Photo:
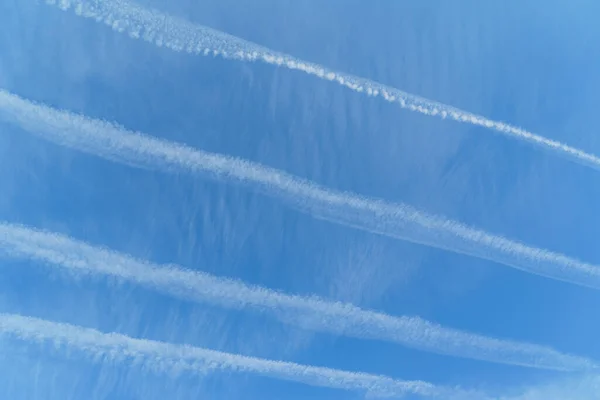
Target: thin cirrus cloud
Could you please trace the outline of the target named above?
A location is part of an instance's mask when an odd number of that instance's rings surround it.
[[[305,329],[358,338],[387,341],[429,352],[493,362],[564,371],[590,370],[597,367],[593,362],[584,358],[561,353],[553,349],[537,345],[496,339],[440,326],[417,317],[399,317],[359,308],[350,304],[328,301],[315,296],[310,297],[284,294],[263,287],[248,285],[238,281],[216,277],[202,272],[187,270],[177,266],[160,266],[103,248],[96,247],[63,235],[38,230],[19,225],[0,223],[0,252],[12,257],[33,260],[59,268],[77,276],[95,275],[125,281],[183,300],[210,304],[231,309],[259,311],[284,322]]]
[[[271,378],[296,382],[312,386],[364,392],[373,397],[395,398],[410,394],[414,394],[425,397],[445,399],[452,398],[460,399],[473,396],[472,392],[438,386],[422,381],[403,381],[384,376],[357,372],[352,372],[290,362],[270,360],[223,352],[202,348],[129,337],[118,333],[103,333],[98,330],[14,314],[0,314],[0,335],[35,344],[51,344],[56,348],[80,352],[95,360],[103,360],[126,365],[143,365],[155,371],[166,373],[180,373],[184,372],[202,374],[215,370],[254,374]]]
[[[352,193],[333,190],[286,172],[242,159],[209,152],[130,131],[119,125],[35,103],[0,89],[0,119],[25,131],[54,143],[116,162],[132,166],[157,170],[186,172],[210,179],[239,184],[276,199],[284,204],[320,219],[390,237],[488,260],[530,273],[600,290],[600,267],[549,250],[533,247],[465,225],[459,222],[426,213],[404,203],[393,203]]]
[[[600,376],[596,374],[588,375],[570,376],[566,378],[554,378],[549,382],[544,384],[540,384],[522,389],[520,394],[498,397],[498,400],[598,400],[600,397]]]
[[[354,91],[374,97],[380,97],[389,102],[398,104],[401,108],[431,116],[435,116],[483,127],[552,152],[573,162],[589,167],[600,170],[600,157],[551,139],[546,138],[518,127],[502,122],[496,121],[444,104],[417,96],[371,80],[341,72],[331,70],[321,65],[302,60],[287,54],[282,53],[220,31],[165,14],[155,9],[147,8],[135,3],[122,0],[45,0],[48,4],[57,6],[64,10],[73,9],[77,15],[104,23],[116,31],[127,33],[130,37],[147,41],[180,52],[219,56],[229,59],[244,61],[261,61],[269,64],[303,72],[316,77],[337,83]]]
[[[600,290],[600,267],[549,250],[536,248],[447,219],[425,213],[405,204],[394,203],[330,189],[279,170],[245,160],[208,152],[130,131],[114,123],[93,119],[32,102],[0,89],[0,119],[51,142],[122,164],[164,171],[182,171],[208,178],[243,185],[317,218],[375,233],[489,260],[531,273]],[[316,297],[291,295],[171,265],[160,266],[51,232],[0,222],[0,254],[40,261],[78,276],[91,275],[116,278],[187,301],[207,303],[227,308],[257,311],[301,328],[362,339],[383,340],[430,352],[494,362],[563,371],[597,372],[598,366],[594,361],[538,345],[497,339],[444,327],[415,317],[398,317]],[[142,364],[158,371],[204,373],[214,370],[249,373],[316,386],[363,392],[374,397],[401,397],[408,394],[447,399],[488,399],[484,395],[417,381],[403,381],[384,376],[258,358],[201,348],[142,339],[14,314],[0,314],[0,335],[38,344],[49,344],[89,355],[94,361],[107,360],[125,365]],[[216,56],[246,62],[258,61],[302,72],[340,85],[371,97],[379,97],[410,111],[482,127],[535,146],[582,165],[600,170],[600,157],[503,122],[496,121],[434,101],[422,98],[370,80],[329,69],[204,26],[198,25],[125,0],[44,0],[50,4],[105,24],[117,31],[175,51]],[[532,399],[574,395],[574,390],[552,387],[531,389],[516,399]],[[577,399],[596,392],[597,378],[592,378]]]

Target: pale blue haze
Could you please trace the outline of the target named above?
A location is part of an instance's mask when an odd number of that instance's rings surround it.
[[[268,65],[179,53],[119,34],[104,25],[34,0],[0,0],[0,88],[32,101],[118,123],[133,130],[210,151],[240,157],[286,171],[331,188],[409,204],[530,245],[558,252],[594,264],[600,264],[600,173],[489,130],[417,114],[302,73]],[[157,263],[171,263],[294,294],[316,295],[398,315],[418,316],[451,327],[488,336],[543,345],[600,361],[600,292],[518,271],[495,263],[404,242],[314,219],[247,188],[186,175],[136,169],[50,144],[8,124],[0,123],[0,221],[23,224],[64,234]],[[340,0],[300,1],[278,0],[175,1],[143,0],[143,4],[327,67],[361,76],[500,121],[505,121],[594,154],[600,154],[600,124],[597,116],[600,62],[600,4],[594,1],[476,1]],[[129,284],[101,279],[73,279],[39,263],[1,257],[0,312],[20,314],[143,338],[199,346],[227,352],[480,390],[507,400],[600,400],[600,377],[539,370],[433,354],[393,344],[306,331],[262,315],[191,303]],[[365,394],[307,386],[249,374],[221,373],[170,375],[122,364],[95,362],[79,355],[2,336],[0,343],[0,399],[359,399]]]

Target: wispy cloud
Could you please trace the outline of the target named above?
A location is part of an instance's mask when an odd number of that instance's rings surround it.
[[[116,333],[105,333],[92,329],[13,314],[0,314],[0,334],[26,341],[41,344],[49,343],[67,350],[77,350],[95,359],[127,364],[145,365],[154,371],[172,373],[188,372],[204,374],[214,370],[222,370],[255,374],[277,379],[292,381],[314,386],[366,392],[370,395],[378,397],[401,397],[407,394],[415,394],[428,397],[460,396],[462,391],[443,388],[421,381],[405,381],[393,379],[385,376],[346,371],[288,362],[270,360],[228,353],[202,348],[134,338]]]
[[[285,204],[315,217],[362,230],[492,261],[531,273],[600,290],[600,267],[574,259],[562,254],[530,246],[467,226],[456,221],[428,214],[403,203],[392,203],[347,192],[335,191],[277,169],[234,157],[208,152],[127,130],[119,125],[52,108],[26,100],[0,89],[0,120],[13,124],[30,133],[55,143],[126,165],[169,171],[182,171],[217,180],[245,185],[253,190],[275,198]]]
[[[47,4],[55,5],[65,10],[72,8],[77,15],[104,23],[116,31],[126,33],[133,38],[140,39],[180,52],[218,56],[243,61],[260,61],[298,71],[340,84],[354,91],[374,97],[380,97],[405,109],[427,115],[450,119],[490,129],[514,138],[553,152],[574,162],[596,169],[600,169],[600,157],[533,133],[521,128],[502,122],[492,120],[454,107],[430,100],[363,78],[340,72],[276,51],[214,29],[192,23],[134,3],[122,0],[46,0]]]
[[[600,399],[600,376],[596,375],[588,375],[586,376],[581,376],[565,378],[559,380],[555,379],[551,383],[535,385],[521,390],[520,394],[499,397],[498,400],[596,400]]]
[[[250,309],[268,314],[285,323],[310,330],[365,339],[382,340],[436,353],[502,363],[558,370],[585,370],[596,367],[593,362],[584,358],[561,353],[553,349],[537,345],[496,339],[448,328],[414,317],[399,317],[359,308],[350,304],[328,301],[315,296],[310,297],[285,294],[257,286],[251,286],[239,281],[221,278],[201,272],[187,270],[174,265],[159,266],[102,248],[94,247],[86,243],[61,235],[10,224],[0,223],[0,251],[12,257],[36,260],[61,268],[72,274],[102,276],[130,282],[184,300],[211,304],[234,309]]]

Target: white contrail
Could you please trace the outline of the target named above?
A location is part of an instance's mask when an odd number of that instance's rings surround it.
[[[204,374],[212,370],[222,370],[255,374],[277,379],[292,381],[314,386],[367,392],[370,396],[385,397],[401,397],[407,394],[414,394],[430,397],[460,396],[460,389],[448,389],[420,381],[402,381],[383,376],[357,372],[351,372],[321,367],[258,358],[228,353],[186,345],[179,345],[156,341],[132,338],[118,333],[105,333],[92,329],[30,317],[12,314],[0,314],[0,334],[23,341],[42,345],[50,344],[57,348],[80,352],[95,360],[142,365],[157,372],[176,373],[187,372]]]
[[[340,84],[354,91],[377,97],[381,97],[389,102],[396,103],[402,108],[432,116],[436,116],[487,128],[551,151],[574,162],[600,170],[600,157],[585,152],[554,140],[548,139],[518,127],[502,122],[496,121],[437,102],[430,100],[363,78],[331,70],[323,66],[290,56],[214,29],[192,23],[134,3],[122,0],[46,0],[47,4],[56,5],[65,10],[73,8],[76,14],[106,24],[116,31],[128,33],[132,38],[141,39],[180,52],[219,56],[229,59],[245,61],[260,61],[298,71]]]
[[[501,236],[490,234],[448,219],[427,214],[405,204],[387,202],[347,192],[336,191],[276,169],[241,159],[208,152],[127,130],[121,126],[34,103],[0,89],[0,120],[13,124],[30,133],[55,143],[122,163],[155,169],[185,171],[221,181],[229,181],[245,185],[315,217],[358,229],[489,260],[531,273],[600,290],[600,267],[573,259],[562,254],[528,246]]]
[[[414,317],[395,317],[387,314],[361,309],[350,304],[328,301],[315,296],[309,297],[290,295],[228,279],[219,278],[202,272],[187,270],[174,265],[159,266],[102,248],[94,247],[86,243],[61,235],[28,228],[24,226],[0,223],[0,253],[13,257],[34,260],[58,267],[71,274],[99,276],[130,282],[183,300],[210,304],[240,310],[247,309],[259,311],[276,318],[283,322],[311,330],[365,339],[382,340],[436,353],[515,365],[566,371],[589,370],[598,368],[592,361],[537,345],[496,339],[451,329]]]

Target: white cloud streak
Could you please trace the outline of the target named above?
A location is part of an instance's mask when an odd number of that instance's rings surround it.
[[[600,290],[600,267],[574,259],[562,254],[530,246],[441,217],[425,213],[403,203],[393,203],[352,193],[332,190],[307,180],[267,166],[234,157],[208,152],[127,130],[119,125],[52,108],[26,100],[0,89],[0,121],[4,121],[51,142],[116,162],[138,167],[167,171],[186,172],[210,179],[239,184],[276,199],[289,206],[317,218],[374,233],[492,261],[527,272]]]
[[[439,387],[420,381],[408,381],[396,380],[385,376],[339,370],[321,367],[258,358],[222,352],[208,349],[149,340],[132,338],[118,333],[105,333],[92,329],[13,314],[0,314],[0,334],[23,341],[40,345],[51,344],[55,348],[81,352],[96,361],[114,362],[125,365],[139,365],[157,372],[168,373],[180,373],[184,372],[204,374],[215,370],[254,374],[277,379],[291,381],[318,387],[324,387],[363,392],[375,397],[401,397],[407,394],[414,394],[427,397],[446,398],[446,396],[462,398],[461,391]]]
[[[448,119],[483,127],[552,152],[571,161],[600,170],[600,157],[533,133],[521,128],[502,122],[492,120],[454,107],[430,100],[363,78],[340,72],[276,51],[214,29],[192,23],[134,3],[122,0],[45,0],[48,4],[57,6],[64,10],[73,9],[77,15],[104,23],[116,31],[126,33],[132,38],[139,39],[180,52],[217,56],[229,59],[244,61],[261,61],[269,64],[303,72],[310,75],[339,84],[352,90],[373,97],[380,97],[405,109],[427,115]]]
[[[383,313],[362,309],[350,304],[328,301],[315,296],[310,297],[285,294],[257,286],[247,285],[242,282],[218,277],[201,272],[188,270],[172,265],[162,266],[143,261],[61,235],[0,222],[0,252],[15,258],[33,260],[54,266],[76,276],[95,276],[125,281],[183,300],[214,305],[230,309],[258,311],[291,325],[310,330],[362,339],[387,341],[429,352],[501,363],[556,370],[587,370],[597,367],[593,362],[584,358],[561,353],[553,349],[537,345],[496,339],[448,328],[414,317],[397,317]]]

